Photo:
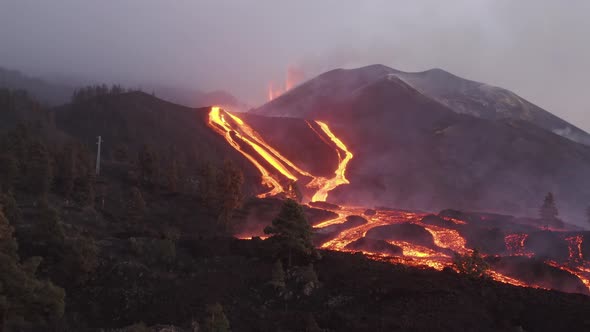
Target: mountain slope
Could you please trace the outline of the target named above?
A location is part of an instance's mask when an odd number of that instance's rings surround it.
[[[585,144],[590,145],[590,135],[584,131],[556,116],[546,111],[508,90],[461,78],[440,69],[433,69],[424,72],[414,73],[399,72],[394,74],[407,82],[421,92],[444,104],[457,112],[487,119],[517,119],[526,121],[570,139]]]
[[[344,103],[357,90],[371,83],[389,76],[396,76],[426,96],[444,104],[457,113],[466,114],[486,119],[515,119],[527,121],[535,125],[581,143],[590,144],[590,135],[584,131],[518,96],[508,90],[461,78],[439,69],[434,69],[422,72],[412,73],[404,72],[381,65],[373,65],[355,69],[338,69],[327,72],[305,83],[293,90],[253,111],[258,114],[277,116],[302,117],[314,116],[308,112],[314,109],[325,108],[332,108],[336,105]]]
[[[207,126],[207,120],[210,107],[193,109],[168,102],[142,92],[129,92],[124,94],[99,96],[80,103],[67,104],[53,109],[57,127],[91,147],[95,147],[97,135],[103,138],[102,150],[104,158],[111,158],[118,148],[125,147],[129,152],[131,161],[142,146],[146,144],[162,156],[175,155],[180,163],[196,172],[209,162],[214,166],[220,166],[225,159],[233,159],[244,171],[247,191],[261,191],[258,171],[245,160],[220,137]]]
[[[555,192],[563,216],[580,225],[590,192],[590,179],[585,175],[590,167],[590,148],[567,139],[520,119],[487,119],[461,114],[417,90],[395,74],[382,75],[388,68],[381,66],[370,66],[368,70],[334,71],[321,75],[258,109],[257,113],[304,117],[325,120],[354,154],[347,173],[350,184],[335,189],[330,196],[332,200],[354,204],[369,204],[433,210],[450,207],[503,212],[514,214],[536,215],[544,195],[549,191]],[[329,87],[316,93],[314,87]],[[331,87],[333,77],[341,78]],[[354,79],[348,79],[351,73]]]

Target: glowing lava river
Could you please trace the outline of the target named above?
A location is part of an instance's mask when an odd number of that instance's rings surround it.
[[[336,206],[325,204],[321,209],[333,212],[337,217],[314,224],[317,246],[323,249],[347,252],[360,252],[372,259],[438,270],[452,267],[454,254],[470,254],[476,246],[490,265],[489,275],[496,281],[519,286],[543,288],[590,294],[590,263],[584,259],[584,232],[565,230],[550,231],[536,225],[500,221],[496,224],[492,223],[493,215],[476,214],[456,216],[442,213],[438,215],[389,209],[368,209],[364,207]],[[307,121],[308,127],[326,144],[335,151],[338,164],[333,176],[329,178],[316,175],[298,166],[265,141],[262,136],[241,118],[218,107],[211,107],[208,118],[208,126],[225,139],[229,145],[241,154],[261,173],[261,185],[268,189],[257,197],[264,198],[273,196],[286,197],[295,197],[292,188],[293,182],[302,185],[306,193],[302,201],[325,202],[331,190],[350,181],[346,178],[347,167],[354,155],[326,122]],[[555,242],[564,253],[563,257],[540,251],[539,243],[543,243],[548,239]],[[310,203],[311,208],[318,208],[317,204]]]

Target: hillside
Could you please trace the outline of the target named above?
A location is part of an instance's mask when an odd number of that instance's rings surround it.
[[[351,160],[348,173],[351,184],[335,189],[330,199],[351,204],[379,205],[418,209],[437,210],[447,207],[534,216],[545,192],[555,192],[563,217],[581,226],[590,193],[590,184],[585,174],[590,165],[590,149],[523,120],[517,119],[489,119],[458,113],[436,100],[425,95],[394,75],[385,75],[389,70],[382,66],[372,66],[350,71],[338,70],[323,74],[259,108],[253,113],[277,116],[299,117],[326,121],[356,156]]]
[[[11,177],[1,177],[1,258],[12,263],[0,265],[0,279],[22,287],[9,287],[6,326],[8,331],[94,331],[105,328],[148,331],[194,331],[196,326],[209,331],[214,303],[235,331],[379,331],[514,331],[584,330],[588,329],[589,296],[513,286],[457,274],[448,268],[443,271],[375,261],[360,254],[321,251],[323,258],[308,264],[285,265],[285,289],[273,287],[278,254],[276,243],[271,240],[237,240],[220,228],[218,197],[225,197],[224,178],[233,177],[231,168],[206,169],[205,174],[178,171],[177,187],[165,179],[139,177],[137,171],[152,165],[134,154],[143,152],[144,144],[159,152],[165,176],[170,174],[170,146],[177,146],[172,157],[197,150],[197,165],[219,163],[227,156],[240,166],[239,172],[259,182],[259,174],[204,122],[209,109],[192,109],[165,102],[145,93],[136,92],[105,95],[50,110],[17,108],[15,125],[1,131],[2,167],[10,166],[6,161],[17,160]],[[318,156],[335,154],[314,140],[314,134],[303,120],[245,116],[261,132],[272,125],[268,140],[297,151],[306,145],[314,153],[299,160],[327,162]],[[232,229],[243,234],[271,223],[281,209],[281,199],[254,199],[245,182],[243,204],[233,212]],[[421,96],[406,89],[398,90],[403,81],[387,81],[358,95],[358,102],[381,99],[369,91],[389,91],[394,83],[399,94],[387,96],[414,106]],[[105,137],[103,168],[100,177],[93,176],[94,140],[99,133]],[[44,134],[63,137],[49,144],[46,137],[19,127],[18,122],[32,122],[51,127],[54,116],[57,127]],[[315,226],[339,214],[303,206],[304,216]],[[411,125],[430,110],[432,100],[406,112],[400,125]],[[456,118],[457,114],[442,108],[437,119],[415,127],[416,131],[428,131],[434,123]],[[558,285],[572,279],[557,270],[551,284],[568,291],[580,292],[578,284]],[[341,123],[332,118],[334,132],[342,133],[349,117],[359,118],[353,108],[343,110]],[[347,141],[369,132],[350,130],[342,138]],[[534,233],[536,240],[526,244],[536,249],[547,235]],[[506,270],[523,263],[509,259],[500,261]],[[467,227],[460,226],[469,242],[479,240]],[[15,110],[1,103],[0,114],[12,114]],[[294,141],[291,132],[302,132],[303,143]],[[389,109],[382,109],[372,121],[381,121]],[[115,143],[129,147],[124,159]],[[385,130],[374,130],[368,140],[384,135]],[[529,278],[543,278],[546,268],[534,273]],[[465,117],[468,126],[482,120]],[[20,284],[15,272],[29,279]],[[489,238],[492,247],[503,239]],[[214,186],[207,183],[211,178],[222,183]],[[18,248],[11,258],[3,253]],[[13,235],[19,246],[10,246]],[[44,286],[28,290],[27,285]],[[327,209],[338,207],[324,204]]]
[[[59,129],[92,147],[96,144],[97,136],[103,136],[102,152],[105,159],[112,159],[117,152],[123,150],[131,161],[141,148],[145,146],[156,151],[163,158],[173,157],[185,168],[198,173],[208,162],[217,168],[226,159],[234,160],[244,170],[247,188],[254,192],[259,190],[259,176],[256,170],[207,126],[208,108],[193,109],[168,102],[142,92],[129,92],[125,94],[101,96],[79,103],[68,104],[50,110],[55,114],[56,125]]]
[[[381,65],[373,65],[360,68],[347,70],[337,69],[324,73],[276,99],[254,110],[253,113],[272,116],[307,117],[312,116],[313,109],[330,108],[346,102],[359,89],[390,76],[398,77],[425,96],[437,101],[459,114],[466,114],[485,119],[509,119],[526,121],[580,143],[590,144],[590,135],[584,131],[535,105],[508,90],[469,80],[459,77],[440,69],[433,69],[422,72],[404,72]]]

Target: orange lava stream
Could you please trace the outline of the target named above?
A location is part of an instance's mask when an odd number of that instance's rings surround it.
[[[212,107],[209,116],[208,125],[225,138],[228,143],[248,159],[261,173],[263,185],[270,188],[269,192],[258,195],[258,197],[267,197],[285,193],[285,189],[278,178],[273,176],[270,170],[264,167],[257,159],[258,156],[268,163],[275,170],[290,181],[298,181],[298,175],[311,178],[306,187],[318,190],[312,196],[312,201],[325,201],[330,191],[340,185],[350,183],[345,177],[345,172],[348,162],[353,156],[339,138],[333,134],[326,123],[316,121],[327,137],[334,143],[339,159],[339,164],[334,177],[330,179],[316,176],[298,167],[263,140],[259,134],[239,117],[217,107]],[[243,150],[238,142],[232,135],[252,148],[258,155],[253,155]],[[341,158],[340,149],[346,154],[346,158]]]
[[[336,238],[323,243],[320,247],[324,249],[347,252],[360,252],[372,259],[397,263],[418,267],[428,267],[440,270],[452,266],[452,253],[467,254],[473,251],[466,247],[466,240],[455,230],[433,225],[422,224],[420,221],[424,214],[400,211],[379,211],[373,216],[363,216],[369,221],[365,224],[347,229],[339,233]],[[385,241],[391,244],[401,247],[403,252],[403,256],[396,256],[345,248],[348,244],[365,236],[368,230],[378,226],[394,224],[398,223],[413,223],[423,227],[432,234],[435,244],[439,249],[421,246],[405,241]],[[342,207],[341,209],[331,211],[339,214],[338,217],[319,224],[314,227],[318,231],[325,227],[342,223],[348,215],[362,215],[364,208]],[[496,281],[522,287],[537,287],[491,269],[488,274]],[[461,221],[456,224],[462,224],[465,222]],[[576,274],[580,278],[580,273]]]
[[[345,174],[346,168],[349,162],[353,157],[353,155],[339,138],[334,135],[326,123],[316,121],[322,130],[338,148],[345,153],[345,157],[343,158],[338,150],[339,165],[335,172],[335,176],[331,179],[327,179],[322,184],[318,191],[312,196],[312,201],[326,201],[329,192],[338,186],[351,183],[346,179]]]
[[[280,181],[280,176],[291,181],[297,181],[300,176],[312,179],[306,184],[307,188],[316,189],[312,196],[312,201],[325,201],[330,191],[340,185],[350,183],[345,175],[347,166],[353,155],[342,141],[334,134],[325,122],[315,121],[320,130],[308,123],[309,127],[327,144],[335,147],[339,162],[333,177],[329,179],[313,175],[297,166],[264,141],[262,137],[239,117],[217,107],[212,107],[208,119],[208,125],[256,167],[262,175],[262,184],[271,190],[257,197],[266,197],[287,193]],[[404,264],[419,267],[429,267],[439,270],[452,266],[452,253],[467,254],[473,251],[466,247],[466,241],[457,230],[436,225],[424,224],[420,220],[426,214],[401,211],[383,210],[371,216],[364,216],[368,223],[340,231],[334,238],[322,244],[320,248],[348,252],[360,252],[356,250],[347,248],[348,244],[364,237],[370,229],[378,226],[405,223],[412,223],[421,226],[431,234],[435,244],[427,247],[404,241],[385,241],[402,249],[402,256],[394,256],[383,253],[360,251],[372,259]],[[590,265],[584,261],[581,248],[583,240],[583,236],[572,236],[565,239],[569,244],[570,264],[563,266],[551,261],[545,263],[568,272],[578,277],[590,291]],[[338,214],[338,217],[323,222],[313,227],[320,232],[326,227],[344,223],[348,216],[364,214],[365,208],[344,206],[337,210],[329,210]],[[525,252],[524,245],[528,234],[510,234],[505,237],[506,249],[513,255],[532,256],[533,254]],[[488,272],[494,280],[518,286],[537,287],[492,270]],[[445,218],[458,225],[466,224],[464,220]],[[244,151],[243,146],[251,148]]]
[[[272,189],[266,193],[258,195],[260,197],[266,197],[276,195],[284,191],[284,190],[280,183],[270,175],[270,173],[251,155],[243,151],[240,145],[235,141],[231,135],[234,131],[221,112],[219,107],[212,107],[211,112],[210,110],[208,125],[221,135],[225,137],[226,141],[235,149],[250,161],[260,172],[262,176],[262,184]],[[241,138],[240,134],[236,133],[236,136]]]
[[[449,249],[463,255],[472,251],[466,247],[466,240],[460,235],[458,231],[452,229],[448,229],[441,227],[428,225],[430,226],[424,226],[425,229],[432,234],[435,244],[439,247]]]

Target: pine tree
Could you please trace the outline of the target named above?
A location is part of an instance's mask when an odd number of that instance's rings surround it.
[[[18,248],[17,243],[14,237],[13,238],[14,228],[10,224],[8,219],[3,212],[3,208],[2,210],[0,206],[0,252],[13,258],[17,258],[17,252]]]
[[[18,162],[12,154],[7,153],[0,155],[0,191],[7,191],[11,190],[14,184],[19,172],[18,166]]]
[[[172,159],[172,160],[168,169],[167,170],[167,181],[168,189],[169,191],[174,193],[178,191],[179,173],[178,164],[176,160],[177,159]]]
[[[63,149],[57,156],[56,161],[55,184],[57,191],[63,195],[67,198],[70,197],[74,189],[75,174],[76,168],[76,164],[75,166],[76,159],[74,155],[74,148],[72,144],[67,144]]]
[[[230,325],[228,320],[224,313],[223,308],[220,303],[216,303],[207,307],[207,317],[204,326],[205,332],[230,332]]]
[[[50,282],[37,279],[35,274],[41,258],[35,257],[23,263],[19,262],[17,251],[17,244],[13,234],[13,229],[9,222],[0,209],[0,331],[4,329],[5,323],[14,319],[24,319],[30,322],[39,323],[44,323],[62,316],[64,312],[64,302],[65,294],[63,290]]]
[[[218,173],[217,182],[218,188],[217,190],[218,196],[219,211],[218,222],[226,232],[230,230],[230,223],[234,210],[240,207],[242,200],[242,187],[244,179],[242,173],[233,162],[226,160],[223,167],[222,172]]]
[[[129,157],[129,150],[126,144],[119,144],[113,149],[112,156],[115,161],[122,162],[127,162]]]
[[[52,172],[49,154],[45,146],[39,142],[32,142],[28,147],[25,162],[25,173],[23,178],[24,182],[24,189],[39,197],[43,197],[48,193],[52,179]]]
[[[129,218],[131,222],[138,222],[143,219],[146,211],[146,204],[144,200],[140,190],[136,187],[132,187],[131,190],[129,199],[127,205],[128,218]]]
[[[550,191],[545,197],[543,204],[539,210],[540,216],[542,220],[550,222],[556,220],[558,215],[558,210],[556,206],[553,194]]]
[[[276,288],[277,289],[281,289],[285,287],[285,274],[282,263],[280,259],[278,259],[273,266],[271,280],[270,284]]]
[[[2,210],[7,218],[14,223],[20,223],[22,219],[22,213],[20,209],[12,192],[8,192],[0,195],[0,206],[2,206]]]
[[[156,184],[158,179],[159,171],[158,157],[155,151],[151,147],[144,145],[139,152],[138,157],[138,161],[137,165],[139,178],[141,183],[148,186],[152,186]]]
[[[59,214],[57,210],[47,205],[47,203],[43,203],[40,209],[40,219],[33,227],[33,234],[36,245],[42,248],[49,257],[60,258],[63,256],[65,247],[65,232],[62,225]]]
[[[310,257],[316,254],[312,241],[313,228],[309,224],[302,208],[298,203],[288,198],[284,203],[278,216],[272,222],[272,226],[268,226],[263,230],[267,234],[271,234],[273,239],[278,243],[282,254],[287,256],[289,268],[291,265],[291,261],[293,252],[301,254]]]

